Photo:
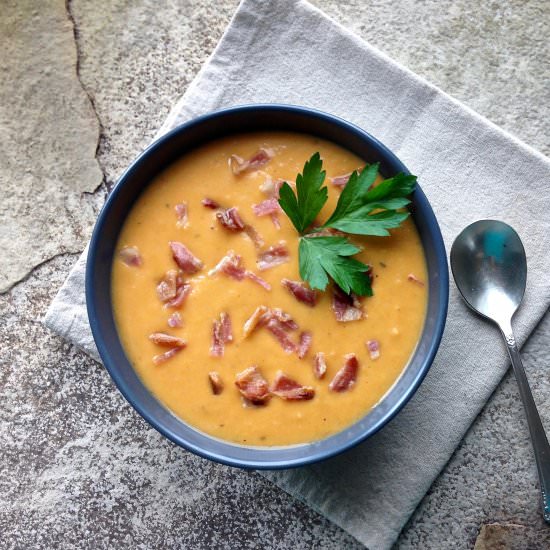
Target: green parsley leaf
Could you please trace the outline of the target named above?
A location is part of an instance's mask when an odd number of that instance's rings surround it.
[[[318,152],[305,163],[303,172],[296,177],[296,192],[285,182],[280,189],[279,204],[302,236],[299,243],[299,268],[302,279],[308,282],[311,288],[325,290],[331,277],[344,292],[372,296],[372,290],[368,274],[369,266],[351,257],[361,251],[344,236],[315,236],[315,231],[304,236],[325,204],[328,198],[328,188],[323,186],[326,174],[322,169],[322,161]],[[416,186],[416,176],[399,174],[382,182],[374,187],[379,168],[379,163],[368,165],[360,172],[353,172],[340,195],[336,208],[322,228],[333,228],[349,234],[384,236],[389,235],[389,229],[398,227],[410,214],[401,210],[410,203],[408,196]]]
[[[371,187],[376,177],[378,170],[378,164],[366,166],[360,174],[353,173],[341,194],[334,212],[324,225],[324,227],[332,227],[348,233],[362,235],[389,236],[389,229],[396,228],[407,218],[409,213],[397,211],[411,202],[407,197],[414,189],[416,182],[416,177],[411,175],[399,174],[392,178],[385,180],[375,187]]]
[[[325,290],[328,284],[330,276],[341,289],[346,293],[354,292],[358,295],[372,295],[370,279],[366,272],[369,270],[369,266],[349,257],[360,252],[360,248],[349,242],[347,238],[338,236],[322,237],[301,237],[299,245],[299,268],[302,279],[309,282],[310,287],[314,289]]]
[[[297,195],[295,195],[291,187],[285,182],[280,189],[279,200],[279,204],[283,210],[288,216],[299,233],[303,233],[312,223],[328,199],[328,189],[322,186],[325,180],[326,172],[322,170],[322,161],[318,152],[317,152],[306,162],[302,173],[297,175],[296,182],[296,189]]]

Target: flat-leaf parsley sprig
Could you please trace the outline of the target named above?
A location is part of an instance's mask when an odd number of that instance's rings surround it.
[[[369,266],[351,257],[362,250],[342,235],[326,236],[326,232],[316,237],[320,231],[331,228],[347,234],[385,236],[390,234],[388,230],[399,226],[410,214],[402,209],[410,203],[409,197],[416,184],[416,176],[400,173],[373,187],[379,168],[379,163],[368,164],[360,171],[353,172],[341,194],[333,213],[320,227],[310,228],[328,198],[328,189],[323,185],[326,175],[322,168],[322,161],[318,151],[305,163],[303,172],[296,177],[296,194],[286,181],[280,188],[279,204],[301,236],[299,243],[299,264],[300,276],[314,289],[325,290],[329,282],[329,276],[345,293],[353,292],[358,295],[373,295],[368,274]]]

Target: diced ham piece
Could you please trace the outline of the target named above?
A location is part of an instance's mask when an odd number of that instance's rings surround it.
[[[423,287],[424,286],[424,282],[417,278],[413,273],[409,273],[407,277],[407,280],[416,284]]]
[[[266,281],[251,271],[247,270],[244,275],[250,280],[258,284],[268,291],[272,290],[271,289],[271,285]]]
[[[239,281],[245,279],[245,270],[242,266],[242,260],[241,256],[236,254],[233,250],[229,250],[227,253],[214,268],[208,272],[209,277],[218,273],[222,273]]]
[[[178,337],[160,332],[153,333],[148,337],[154,344],[165,347],[172,347],[185,348],[187,345],[186,341]]]
[[[356,382],[359,364],[355,354],[346,354],[344,366],[338,371],[329,385],[329,390],[336,392],[341,392],[350,390]]]
[[[157,365],[161,364],[167,361],[173,357],[183,349],[182,347],[175,347],[161,354],[153,356],[153,362],[156,366]]]
[[[309,288],[306,283],[301,282],[297,281],[293,281],[289,279],[283,278],[281,282],[282,286],[291,292],[296,299],[297,300],[311,307],[315,306],[317,299],[317,295],[316,291]]]
[[[288,249],[287,249],[285,241],[280,241],[279,243],[270,247],[265,251],[259,254],[258,259],[256,263],[259,270],[262,271],[289,262],[290,258]]]
[[[284,180],[278,178],[274,180],[267,174],[265,181],[260,185],[260,190],[269,197],[278,199],[279,195],[280,189],[284,182]]]
[[[302,400],[309,400],[313,398],[315,394],[314,388],[310,386],[304,386],[289,377],[281,371],[278,371],[271,387],[271,393],[283,399],[291,401]]]
[[[259,305],[248,320],[244,323],[243,328],[243,337],[245,338],[250,335],[261,322],[265,313],[268,312],[268,308],[263,305]]]
[[[220,206],[218,202],[210,198],[206,197],[205,198],[201,200],[202,205],[207,208],[215,210],[219,208]]]
[[[300,359],[303,359],[308,352],[311,346],[312,340],[312,335],[310,331],[305,331],[300,334],[299,342],[297,349],[297,354]]]
[[[275,198],[270,198],[252,206],[253,211],[255,215],[259,217],[281,212],[282,210],[279,204],[278,199],[274,197]]]
[[[186,299],[191,292],[191,283],[183,281],[183,277],[179,274],[177,281],[177,288],[175,297],[165,303],[165,307],[168,308],[177,309],[181,308]]]
[[[292,353],[296,351],[297,347],[295,343],[291,340],[288,334],[285,326],[277,318],[273,317],[268,320],[266,327],[276,339],[277,339],[281,346],[283,350],[287,353]]]
[[[346,186],[352,173],[350,171],[350,173],[330,178],[333,185],[342,189]]]
[[[260,234],[256,230],[252,225],[246,224],[244,228],[244,231],[249,238],[250,238],[254,245],[256,249],[260,249],[264,245],[264,241]]]
[[[367,340],[365,344],[372,360],[377,360],[380,356],[380,345],[378,340]]]
[[[208,375],[213,395],[218,395],[222,393],[224,386],[223,381],[219,373],[215,371],[211,371]]]
[[[176,297],[177,290],[178,286],[178,274],[177,270],[168,270],[164,277],[159,283],[156,288],[157,296],[161,302],[166,302]]]
[[[130,267],[140,267],[143,262],[139,249],[135,246],[124,246],[119,252],[119,257],[123,263]]]
[[[276,229],[280,229],[281,227],[281,226],[278,215],[277,213],[272,213],[270,216],[272,222]]]
[[[287,330],[293,331],[298,329],[298,325],[292,318],[289,313],[284,312],[281,308],[272,308],[266,316],[266,323],[270,318],[274,318]]]
[[[314,375],[317,379],[321,379],[326,375],[327,366],[325,358],[325,354],[323,352],[319,352],[315,354],[314,360],[314,364],[313,369]]]
[[[170,316],[167,321],[168,326],[171,328],[181,328],[183,325],[183,320],[179,312],[175,312],[170,315]]]
[[[267,382],[260,372],[257,366],[252,366],[237,374],[235,383],[239,391],[245,399],[255,404],[263,404],[269,399],[270,395],[268,384]]]
[[[183,228],[187,227],[188,223],[188,208],[187,203],[183,202],[175,205],[175,210],[177,218],[176,224],[178,228]]]
[[[238,232],[244,230],[245,224],[240,216],[236,207],[225,209],[221,209],[216,213],[216,217],[222,226],[230,231]]]
[[[210,349],[210,355],[216,357],[220,357],[224,355],[225,344],[233,341],[232,326],[230,318],[228,314],[224,312],[222,312],[219,319],[214,320],[212,331],[212,343]]]
[[[179,242],[173,241],[169,243],[174,260],[183,272],[191,274],[198,272],[204,266],[203,262],[194,255],[191,252],[185,245]]]
[[[157,345],[165,347],[169,347],[172,348],[163,353],[153,357],[153,363],[157,365],[165,362],[170,359],[187,346],[187,344],[183,339],[164,333],[154,333],[149,336],[150,340]]]
[[[249,172],[257,170],[269,162],[273,158],[274,154],[272,150],[264,148],[260,148],[250,159],[246,160],[243,159],[237,155],[231,155],[229,162],[230,167],[234,175],[238,175],[245,172]]]
[[[317,226],[313,228],[313,232],[303,236],[309,238],[323,237],[330,236],[346,236],[346,233],[334,228],[328,227],[330,228],[323,228],[321,229]]]
[[[223,311],[220,315],[221,337],[225,344],[233,341],[233,336],[232,323],[229,314]]]
[[[208,275],[212,276],[218,273],[222,273],[236,280],[241,281],[245,278],[247,278],[258,284],[267,290],[271,290],[271,286],[264,280],[249,270],[245,270],[242,264],[242,257],[231,250],[230,250],[213,269],[208,272]]]
[[[359,320],[364,317],[364,313],[361,307],[361,305],[357,297],[352,294],[350,295],[345,294],[338,286],[334,286],[333,290],[332,305],[332,309],[335,315],[337,321],[343,322],[347,322]]]
[[[275,330],[278,334],[280,330],[285,333],[288,331],[294,331],[298,329],[298,325],[297,324],[288,313],[279,308],[269,308],[263,305],[257,307],[249,319],[245,323],[243,327],[243,337],[246,338],[248,336],[257,328],[268,325],[269,321],[273,321],[272,327],[275,326]],[[293,350],[295,349],[295,345],[291,343]]]
[[[278,197],[274,197],[265,200],[258,204],[252,206],[255,215],[259,217],[269,215],[274,225],[278,229],[280,229],[280,224],[279,220],[278,215],[282,210],[278,202]],[[278,190],[277,193],[278,196]]]

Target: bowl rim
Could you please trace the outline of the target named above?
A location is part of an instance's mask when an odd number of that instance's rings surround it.
[[[440,228],[432,208],[419,184],[415,190],[414,203],[420,203],[429,216],[425,221],[432,239],[439,277],[438,294],[439,301],[432,338],[423,356],[422,363],[411,383],[396,400],[389,410],[369,428],[337,447],[320,452],[313,450],[311,455],[290,460],[277,460],[276,455],[278,450],[290,448],[289,446],[273,447],[250,447],[223,440],[200,431],[208,439],[245,450],[259,449],[266,455],[274,453],[273,459],[260,461],[247,458],[237,459],[228,457],[193,444],[155,419],[135,394],[134,389],[127,384],[117,366],[111,360],[103,335],[95,300],[95,276],[93,268],[97,260],[98,246],[112,206],[116,201],[126,182],[148,157],[180,134],[208,121],[230,115],[249,115],[257,111],[288,112],[315,118],[337,126],[353,134],[405,174],[411,173],[394,153],[376,138],[358,126],[340,117],[316,109],[294,105],[273,103],[267,104],[260,103],[233,106],[204,114],[183,123],[157,139],[139,154],[122,174],[109,194],[95,224],[88,250],[85,278],[85,289],[88,318],[96,346],[103,363],[117,387],[127,401],[153,428],[179,446],[197,455],[225,465],[249,469],[261,469],[272,470],[294,468],[325,460],[344,452],[371,437],[391,421],[415,393],[432,365],[441,341],[447,317],[449,293],[449,278],[447,256]],[[379,402],[383,402],[406,371],[403,371]],[[342,433],[364,419],[372,412],[373,408],[355,422],[338,433]],[[193,426],[176,416],[183,425],[197,431]],[[171,411],[157,399],[161,406],[175,416]],[[148,392],[156,399],[150,390],[139,380]],[[333,435],[318,441],[325,441]],[[419,342],[425,329],[424,325]]]

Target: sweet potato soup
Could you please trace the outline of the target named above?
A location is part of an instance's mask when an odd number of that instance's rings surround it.
[[[372,297],[347,296],[331,283],[324,292],[311,290],[300,278],[298,259],[298,233],[277,202],[281,181],[292,184],[313,152],[321,153],[329,197],[318,218],[325,219],[333,210],[350,172],[365,165],[360,158],[332,143],[303,134],[266,132],[233,136],[207,144],[184,156],[156,178],[139,198],[122,228],[112,272],[113,309],[120,337],[128,357],[144,383],[166,407],[196,429],[222,439],[247,445],[264,446],[299,444],[319,440],[346,428],[376,405],[401,375],[415,348],[424,323],[427,300],[427,274],[422,246],[415,226],[410,217],[387,237],[350,237],[351,241],[364,249],[355,257],[371,266]]]

